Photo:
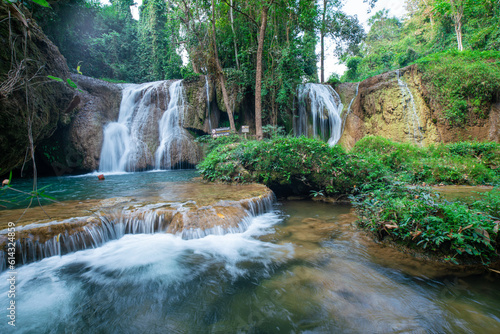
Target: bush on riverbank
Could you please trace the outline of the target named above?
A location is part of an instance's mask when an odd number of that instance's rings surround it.
[[[385,187],[375,188],[351,198],[359,217],[358,224],[363,228],[368,229],[382,239],[386,237],[412,248],[421,248],[456,263],[461,262],[481,262],[486,265],[492,260],[497,259],[499,254],[500,192],[498,188],[482,196],[481,200],[469,205],[461,202],[449,202],[440,199],[437,193],[428,188],[412,187],[399,183],[395,183]]]
[[[351,193],[355,187],[361,183],[364,174],[356,171],[368,168],[359,166],[364,163],[357,160],[351,160],[340,146],[329,147],[326,143],[310,138],[275,137],[265,141],[250,141],[219,146],[214,149],[198,167],[203,177],[212,181],[239,182],[256,182],[265,184],[279,194],[308,194],[312,191],[320,192],[326,195],[337,195]]]
[[[204,178],[213,181],[236,182],[258,182],[268,186],[280,196],[295,195],[321,195],[341,197],[349,194],[358,213],[360,226],[373,232],[380,238],[388,237],[397,242],[441,256],[454,262],[463,261],[487,263],[498,257],[500,214],[500,190],[496,189],[482,196],[481,200],[471,204],[444,201],[431,189],[406,185],[425,182],[431,184],[443,183],[454,184],[499,184],[500,145],[496,143],[463,142],[422,148],[411,144],[394,142],[380,137],[367,137],[359,141],[348,155],[340,146],[329,147],[326,143],[305,137],[295,138],[278,136],[264,141],[239,141],[232,138],[221,139],[210,143],[212,150],[198,167]]]
[[[330,147],[325,143],[314,139],[302,137],[297,138],[276,136],[268,140],[260,141],[245,141],[236,136],[229,136],[208,140],[207,144],[209,153],[206,158],[198,167],[204,178],[214,181],[235,182],[258,182],[266,185],[280,194],[308,195],[312,191],[318,194],[339,196],[352,193],[367,185],[385,184],[394,180],[411,184],[434,184],[495,185],[500,183],[500,143],[463,142],[422,148],[408,143],[397,143],[381,137],[365,137],[356,144],[349,155],[340,146]]]
[[[397,143],[381,137],[365,137],[356,143],[351,153],[362,159],[367,159],[380,162],[386,168],[400,181],[407,183],[448,184],[465,185],[475,185],[496,184],[500,183],[500,144],[492,142],[481,143],[477,142],[462,142],[432,146],[422,148],[409,143]]]

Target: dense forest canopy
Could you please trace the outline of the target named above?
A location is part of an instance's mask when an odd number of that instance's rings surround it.
[[[357,49],[364,36],[364,32],[356,16],[350,16],[342,12],[343,0],[272,0],[252,1],[230,0],[144,0],[139,9],[139,21],[133,18],[130,11],[132,0],[111,0],[110,5],[102,5],[98,2],[82,0],[52,1],[50,9],[32,5],[33,16],[66,57],[70,68],[75,70],[78,65],[85,75],[119,81],[132,82],[142,82],[169,79],[187,78],[199,74],[212,74],[220,82],[234,82],[244,89],[241,95],[249,94],[255,97],[255,109],[261,110],[263,118],[269,123],[277,124],[281,112],[291,104],[298,83],[318,80],[316,45],[328,37],[336,41],[338,54],[351,54]],[[365,0],[367,11],[377,0]],[[324,51],[319,57],[324,60]],[[321,77],[324,81],[324,75],[322,70]]]
[[[342,78],[343,81],[357,81],[390,70],[406,66],[427,55],[440,52],[454,50],[461,51],[465,50],[474,51],[500,51],[500,0],[406,0],[407,17],[403,19],[389,16],[389,12],[385,9],[374,14],[369,21],[370,29],[356,53],[351,54],[343,59],[349,69]]]
[[[229,103],[226,85],[238,85],[238,98],[251,96],[254,110],[257,136],[262,138],[261,123],[275,125],[286,123],[286,115],[295,98],[298,84],[306,82],[319,82],[359,81],[371,76],[402,67],[443,52],[468,52],[463,64],[467,72],[492,72],[486,68],[478,69],[468,67],[472,61],[489,58],[475,53],[500,49],[500,0],[406,0],[407,15],[403,18],[391,17],[386,9],[373,13],[368,23],[370,28],[366,33],[356,15],[350,16],[343,11],[346,0],[144,0],[139,8],[139,20],[132,18],[130,6],[134,5],[133,0],[111,0],[108,6],[97,1],[79,0],[50,1],[50,7],[39,6],[32,2],[24,3],[35,19],[59,48],[74,72],[79,65],[83,74],[111,81],[136,82],[188,78],[203,74],[210,74],[220,85],[231,128],[235,129],[235,117]],[[349,68],[341,77],[335,73],[325,79],[325,62],[334,61],[325,57],[325,40],[333,44],[336,56]],[[463,115],[452,116],[466,107],[454,106],[447,117],[459,124]],[[378,0],[364,0],[365,6],[362,11],[370,10]],[[447,63],[452,64],[461,56],[454,55]],[[434,71],[447,72],[448,68]]]

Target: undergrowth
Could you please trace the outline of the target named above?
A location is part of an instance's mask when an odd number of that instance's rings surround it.
[[[498,188],[482,196],[481,200],[471,204],[459,202],[449,202],[441,199],[437,193],[429,188],[409,186],[396,182],[385,187],[375,188],[361,193],[351,198],[358,214],[358,224],[362,227],[371,231],[381,239],[387,237],[413,248],[421,248],[456,263],[463,262],[480,262],[486,265],[498,258],[498,251],[500,216],[500,192]]]
[[[500,91],[500,51],[467,51],[459,52],[454,50],[432,54],[416,61],[423,74],[422,78],[427,87],[431,97],[444,107],[444,115],[449,121],[451,125],[460,126],[478,119],[486,119],[489,115],[489,107]]]
[[[486,264],[498,256],[498,230],[500,222],[500,192],[498,188],[482,196],[480,200],[470,204],[446,201],[431,189],[418,186],[423,183],[438,184],[498,185],[500,178],[500,143],[465,142],[437,145],[424,148],[405,143],[398,143],[379,137],[366,137],[359,141],[348,154],[339,146],[329,147],[326,143],[313,139],[276,136],[264,141],[243,140],[235,135],[216,139],[200,138],[212,149],[198,168],[204,178],[213,181],[248,183],[257,182],[268,186],[280,196],[290,195],[350,197],[358,213],[360,226],[370,230],[381,238],[388,236],[398,242],[442,256],[453,262],[481,262]]]

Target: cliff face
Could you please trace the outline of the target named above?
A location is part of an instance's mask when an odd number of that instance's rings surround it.
[[[42,142],[39,148],[39,160],[45,168],[46,173],[60,175],[72,173],[86,172],[96,170],[98,166],[103,139],[103,128],[106,123],[117,119],[121,98],[121,86],[78,74],[71,74],[71,79],[79,86],[78,97],[78,102],[71,118],[67,118],[58,128],[54,135]]]
[[[0,2],[0,9],[0,77],[0,174],[6,173],[22,164],[25,159],[26,153],[30,145],[28,133],[30,128],[32,133],[34,146],[38,146],[43,140],[51,136],[58,126],[71,111],[71,103],[74,93],[65,83],[47,79],[48,74],[66,80],[69,76],[67,65],[65,60],[56,47],[43,33],[40,28],[27,14],[23,14],[17,7]]]
[[[349,105],[351,98],[355,97],[351,107],[351,111],[345,120],[344,131],[340,144],[347,148],[352,148],[357,141],[368,135],[377,135],[401,142],[407,141],[426,146],[435,143],[445,143],[463,140],[494,141],[499,141],[500,127],[500,101],[493,101],[489,115],[487,119],[478,119],[462,127],[452,126],[443,116],[443,108],[430,96],[417,66],[412,65],[396,71],[389,72],[366,79],[359,84],[359,93],[354,96],[355,84],[340,84],[337,89],[345,106]]]

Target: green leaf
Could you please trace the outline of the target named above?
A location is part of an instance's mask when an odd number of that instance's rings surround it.
[[[67,80],[68,85],[73,88],[77,89],[77,85],[69,78]]]
[[[80,70],[80,64],[79,66],[78,64],[77,69],[78,74],[82,75],[83,74]]]
[[[64,82],[64,80],[58,77],[53,77],[55,76],[48,75],[47,77],[50,79],[61,82]]]
[[[41,6],[46,7],[50,7],[49,3],[45,0],[31,0]]]

